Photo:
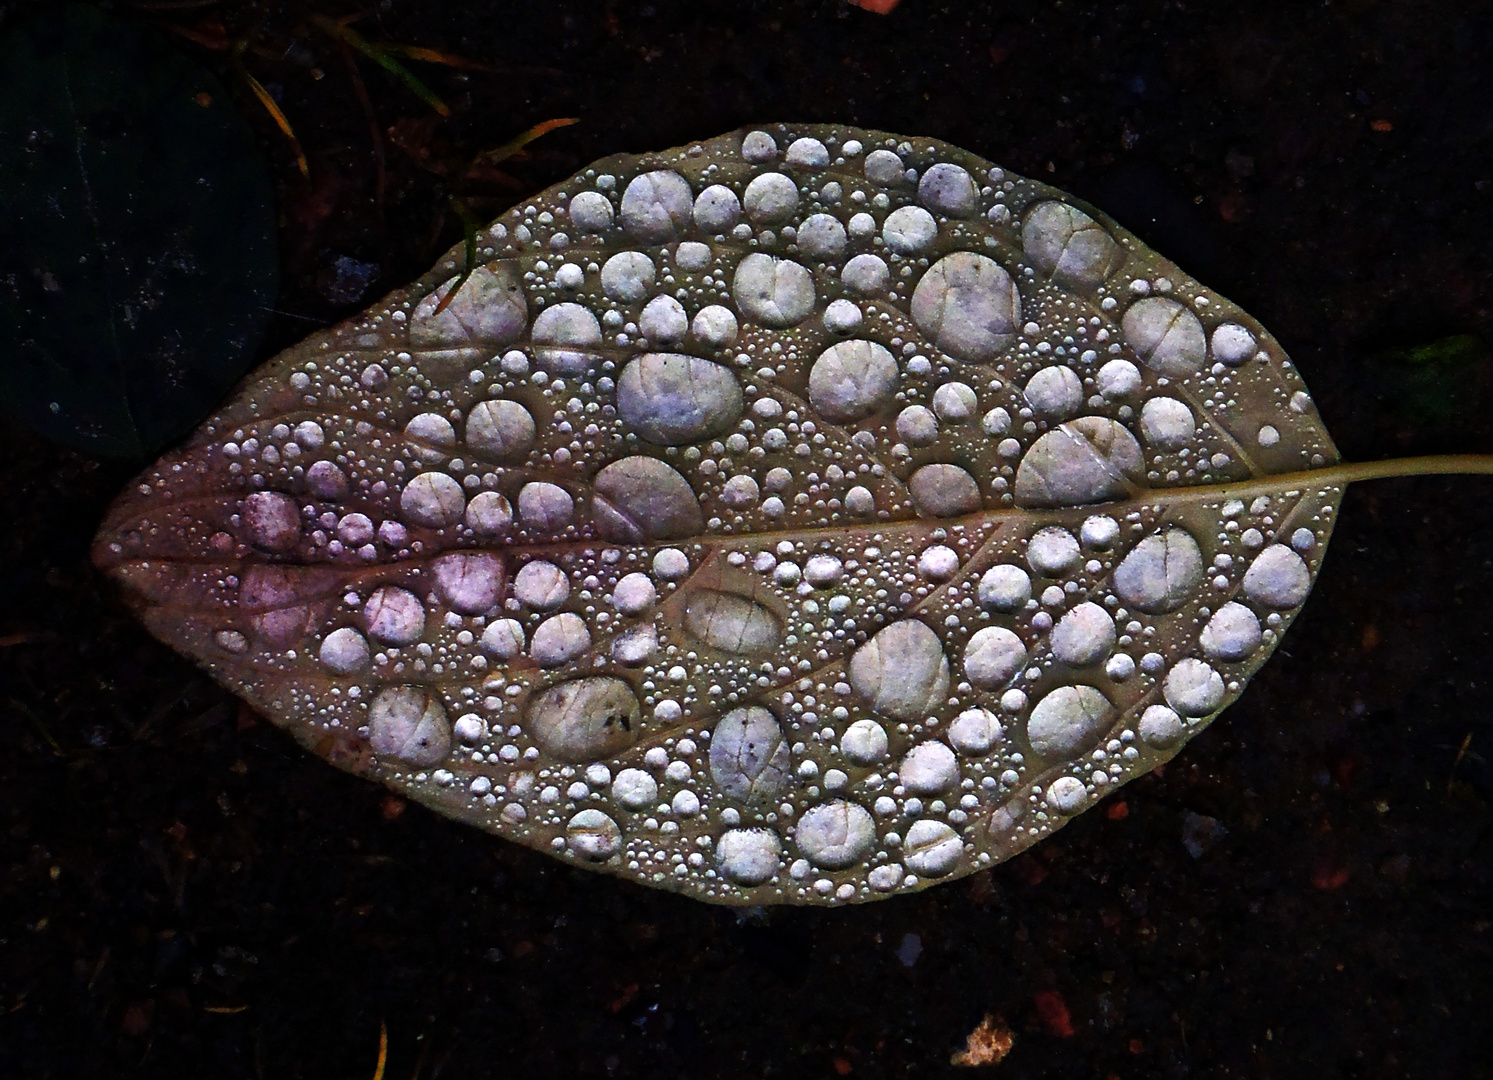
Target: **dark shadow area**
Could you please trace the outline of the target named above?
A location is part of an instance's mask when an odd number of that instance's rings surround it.
[[[21,1078],[372,1078],[381,1024],[389,1031],[388,1077],[902,1078],[960,1074],[948,1061],[987,1012],[1005,1018],[1017,1044],[992,1077],[1474,1078],[1491,1074],[1493,1035],[1493,479],[1387,480],[1350,489],[1316,591],[1280,649],[1228,714],[1173,761],[1007,865],[912,897],[843,910],[726,911],[573,869],[401,802],[314,759],[140,629],[86,561],[91,532],[127,476],[6,425],[0,444],[0,1075]],[[578,0],[113,6],[154,24],[219,77],[256,133],[278,181],[282,285],[261,359],[416,277],[463,232],[448,197],[457,193],[485,220],[602,155],[668,147],[758,120],[838,120],[945,140],[1089,200],[1267,325],[1293,356],[1345,458],[1493,449],[1489,346],[1493,330],[1493,14],[1456,2],[1180,4],[1172,0],[963,3],[908,0],[883,17],[841,3]],[[361,33],[479,59],[491,72],[411,64],[453,111],[445,120],[369,61],[355,60],[372,122],[337,45],[299,22],[303,8],[363,14]],[[244,64],[280,103],[310,161],[303,180],[287,142],[212,41],[248,36]],[[520,157],[474,176],[465,163],[534,123],[573,115],[582,123],[547,134]],[[3,3],[3,26],[37,5]]]

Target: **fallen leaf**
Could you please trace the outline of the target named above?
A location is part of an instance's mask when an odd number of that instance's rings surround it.
[[[573,863],[721,904],[849,903],[905,893],[989,867],[1029,847],[1133,778],[1155,772],[1222,712],[1274,650],[1310,592],[1347,482],[1381,476],[1493,469],[1485,457],[1342,465],[1296,369],[1266,329],[1087,204],[943,143],[837,126],[777,125],[653,154],[611,156],[516,206],[410,286],[270,361],[182,448],[136,479],[103,523],[94,552],[150,628],[320,755],[422,804]],[[1193,814],[1184,839],[1198,856],[1227,829]],[[1037,998],[1045,1023],[1059,1035],[1072,1030],[1060,995]],[[1047,868],[1024,860],[1029,885]]]

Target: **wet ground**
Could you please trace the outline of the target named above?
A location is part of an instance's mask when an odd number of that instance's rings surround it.
[[[91,530],[130,469],[85,461],[6,426],[0,444],[0,1072],[15,1077],[372,1077],[383,1024],[390,1077],[903,1077],[940,1075],[987,1012],[1015,1033],[1015,1049],[991,1074],[1009,1077],[1478,1077],[1493,1074],[1493,479],[1378,481],[1351,489],[1316,591],[1282,647],[1230,713],[1168,765],[1010,864],[923,894],[851,909],[736,913],[580,872],[403,804],[314,760],[141,631],[87,565]],[[760,119],[842,120],[952,142],[1089,199],[1263,321],[1294,356],[1346,458],[1493,449],[1493,67],[1493,16],[1485,6],[1448,3],[1197,4],[1138,2],[904,3],[885,17],[839,3],[496,3],[387,0],[356,24],[366,36],[444,49],[500,69],[460,73],[418,66],[454,111],[446,121],[366,61],[358,62],[386,162],[381,171],[367,118],[339,51],[271,3],[156,5],[147,14],[211,40],[212,19],[254,35],[245,65],[279,98],[311,160],[308,184],[266,115],[240,92],[280,184],[285,281],[266,355],[418,275],[461,231],[445,197],[456,192],[485,218],[603,154],[671,146]],[[464,172],[472,156],[538,121],[579,116],[497,171]],[[181,44],[235,86],[220,51]]]

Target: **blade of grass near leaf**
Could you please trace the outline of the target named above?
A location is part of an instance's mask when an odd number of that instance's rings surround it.
[[[247,39],[230,42],[225,29],[218,20],[205,20],[194,27],[185,27],[166,21],[158,21],[157,26],[213,51],[229,51],[231,65],[238,76],[243,80],[289,142],[295,155],[298,168],[303,177],[309,178],[309,163],[288,119],[265,88],[245,67],[240,58],[249,46]]]
[[[233,66],[236,72],[246,83],[290,143],[297,160],[297,166],[303,177],[309,179],[309,165],[300,143],[288,119],[270,94],[242,64],[236,53],[233,57]]]
[[[451,116],[450,108],[431,90],[391,54],[395,50],[384,44],[371,42],[364,38],[344,22],[313,14],[309,22],[360,52],[384,68],[405,84],[408,89],[443,117]]]
[[[480,224],[465,203],[453,196],[449,200],[453,209],[464,224],[464,267],[461,274],[440,302],[436,309],[437,314],[444,311],[469,278],[476,264],[476,232]],[[539,123],[521,133],[513,139],[497,148],[478,155],[474,161],[500,162],[511,157],[530,143],[552,130],[577,123],[579,118],[556,118]]]
[[[476,236],[480,223],[471,210],[463,201],[454,196],[449,196],[448,200],[452,208],[463,223],[464,237],[464,266],[462,272],[435,309],[437,314],[443,312],[449,305],[471,275],[476,264]]]
[[[565,72],[553,67],[534,65],[492,65],[470,60],[453,53],[421,46],[392,43],[380,43],[379,48],[406,58],[444,65],[455,69],[514,75],[541,75],[549,77],[561,77]]]
[[[372,1080],[384,1080],[387,1061],[388,1047],[388,1037],[386,1024],[382,1019],[380,1025],[379,1046],[378,1055],[374,1074]]]
[[[378,47],[389,53],[396,53],[410,59],[440,64],[457,69],[487,72],[497,72],[498,68],[461,57],[455,54],[420,46],[387,43]]]
[[[521,133],[511,140],[494,149],[479,154],[474,162],[481,162],[495,164],[508,159],[531,143],[550,131],[578,123],[580,118],[556,118],[539,123]]]

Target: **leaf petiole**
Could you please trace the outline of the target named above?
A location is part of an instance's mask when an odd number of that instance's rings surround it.
[[[1325,482],[1346,485],[1354,482],[1415,476],[1480,474],[1493,476],[1493,455],[1465,454],[1461,455],[1431,455],[1366,462],[1341,462],[1321,468],[1293,473],[1274,474],[1216,485],[1219,494],[1239,495],[1254,491],[1277,491],[1297,485],[1319,485]],[[1184,489],[1190,494],[1198,489]]]

